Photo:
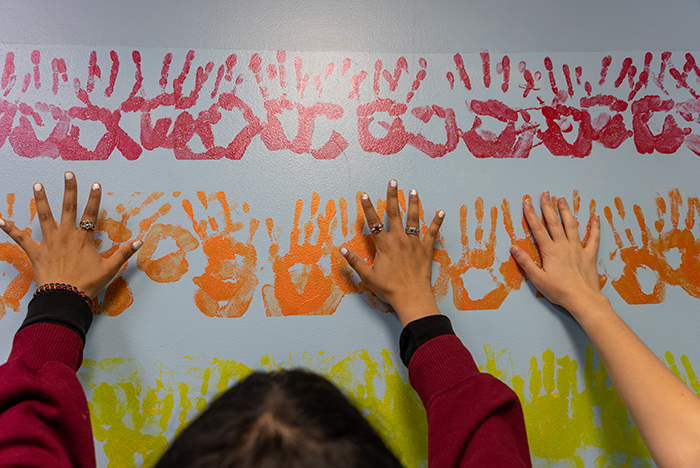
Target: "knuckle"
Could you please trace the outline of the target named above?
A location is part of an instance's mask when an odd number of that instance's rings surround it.
[[[93,218],[97,216],[98,214],[98,208],[95,206],[88,205],[85,210],[85,214],[89,217]]]
[[[50,213],[44,212],[39,214],[39,218],[40,222],[46,222],[51,220],[52,219],[52,215]]]
[[[71,214],[76,212],[77,208],[76,204],[68,202],[69,203],[64,203],[63,207],[63,211]]]

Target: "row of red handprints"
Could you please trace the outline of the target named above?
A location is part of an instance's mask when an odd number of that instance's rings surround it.
[[[117,205],[115,214],[102,210],[99,217],[97,244],[104,256],[111,255],[123,243],[137,236],[145,241],[137,256],[135,265],[155,283],[179,282],[190,269],[188,258],[204,254],[207,266],[192,279],[196,286],[193,298],[196,308],[209,317],[239,317],[246,313],[256,292],[260,289],[267,316],[333,315],[345,295],[359,294],[373,307],[388,312],[388,306],[378,300],[364,285],[353,280],[352,271],[338,251],[341,246],[350,246],[367,259],[374,258],[374,243],[367,233],[358,194],[355,201],[357,214],[354,220],[348,217],[348,200],[328,200],[322,208],[319,193],[314,193],[305,211],[303,200],[297,200],[288,248],[282,248],[282,229],[269,217],[265,221],[269,245],[267,259],[263,260],[253,241],[260,226],[260,221],[252,216],[250,206],[229,203],[224,192],[211,193],[197,192],[196,197],[180,199],[181,193],[172,194],[191,223],[189,227],[161,222],[174,209],[161,192],[134,195],[126,205]],[[657,218],[651,226],[638,204],[632,207],[641,238],[636,239],[626,222],[626,208],[619,198],[614,198],[614,207],[605,206],[603,211],[613,235],[616,250],[600,255],[604,271],[600,276],[601,288],[608,281],[627,304],[657,304],[664,300],[667,286],[677,286],[693,297],[700,299],[700,219],[696,228],[696,214],[700,215],[698,196],[682,198],[679,189],[672,189],[666,197],[657,195],[655,199]],[[433,288],[438,300],[445,299],[451,288],[453,305],[459,310],[498,309],[512,291],[519,290],[525,278],[503,246],[503,259],[496,256],[496,229],[502,225],[509,238],[500,243],[518,245],[535,257],[539,255],[523,217],[520,230],[514,226],[511,204],[506,199],[498,206],[487,207],[480,196],[474,203],[475,229],[467,229],[467,214],[473,208],[462,205],[459,215],[461,253],[457,256],[448,254],[442,237],[433,255],[439,269]],[[0,298],[0,317],[9,309],[18,311],[20,300],[26,296],[34,279],[31,265],[19,247],[9,241],[0,244],[0,260],[17,270],[15,276],[3,281],[8,285]],[[121,314],[133,304],[135,298],[125,277],[121,274],[109,285],[103,298],[94,302],[94,312],[112,316]],[[470,270],[482,271],[492,277],[491,289],[476,296],[462,276]],[[258,289],[260,271],[270,269],[274,280]],[[166,255],[156,256],[160,243],[168,239],[176,245]],[[654,272],[654,285],[642,284],[639,275],[642,270]],[[8,207],[3,219],[14,218],[14,194],[7,194]],[[581,204],[579,191],[573,191],[573,211],[578,220]],[[596,202],[591,200],[584,220],[596,211]],[[385,209],[384,200],[377,200],[380,217]],[[37,213],[30,202],[30,219]],[[608,272],[616,261],[619,270]],[[589,224],[583,242],[588,241]],[[263,243],[258,233],[256,245]],[[487,235],[483,224],[489,225]],[[11,270],[4,269],[3,277]]]
[[[76,105],[65,106],[66,99],[51,99],[70,78],[65,59],[52,59],[53,94],[44,93],[30,102],[32,87],[41,91],[41,52],[31,53],[32,71],[26,73],[20,93],[13,52],[7,52],[1,82],[4,97],[0,102],[0,148],[8,144],[17,155],[27,158],[44,157],[72,160],[106,160],[117,150],[128,160],[138,160],[145,151],[172,150],[176,160],[241,159],[257,137],[269,151],[285,150],[319,159],[335,159],[355,140],[364,152],[391,155],[411,147],[432,158],[442,157],[464,147],[476,158],[527,158],[534,147],[541,146],[554,156],[588,157],[595,145],[614,150],[631,138],[638,154],[675,153],[684,145],[700,156],[700,130],[693,128],[700,120],[700,96],[691,85],[691,75],[700,83],[700,71],[692,54],[685,54],[683,66],[674,67],[671,52],[662,53],[660,65],[652,68],[653,54],[647,53],[639,71],[629,56],[621,62],[617,79],[606,81],[613,65],[612,56],[604,56],[592,84],[581,67],[561,66],[562,72],[545,56],[543,72],[531,70],[521,61],[517,81],[510,70],[510,57],[504,55],[494,69],[504,77],[500,89],[492,86],[490,53],[481,53],[481,77],[490,99],[485,99],[481,87],[477,99],[468,99],[475,88],[459,53],[454,56],[455,72],[467,94],[453,99],[466,107],[437,105],[410,105],[430,71],[426,58],[418,60],[416,75],[409,75],[409,62],[401,56],[392,72],[376,59],[374,71],[356,70],[358,64],[347,58],[337,68],[333,62],[311,79],[300,56],[293,57],[295,86],[287,82],[287,54],[280,51],[267,67],[259,53],[252,54],[247,66],[233,53],[217,68],[213,62],[194,67],[195,51],[188,52],[180,74],[170,82],[171,53],[164,57],[159,81],[160,93],[153,98],[146,95],[140,52],[132,52],[135,70],[128,96],[113,103],[97,93],[102,75],[95,50],[90,55],[84,87],[79,78],[72,79]],[[112,98],[122,64],[116,51],[110,52],[110,79],[104,83],[104,97]],[[499,96],[512,80],[524,88],[521,107]],[[322,101],[322,91],[333,86],[347,87],[338,96],[348,95],[348,102]],[[83,142],[80,131],[95,131],[90,122],[104,127],[89,149]],[[244,83],[252,83],[261,93],[257,99],[240,90]],[[124,129],[124,120],[138,118],[138,135]],[[360,99],[360,87],[371,74],[371,92]],[[303,97],[311,81],[318,94],[318,101]],[[295,129],[285,131],[282,115],[293,115]],[[328,140],[314,145],[314,133],[321,127]],[[217,125],[229,129],[229,117],[239,122],[232,132],[218,132]],[[444,73],[451,89],[455,89],[455,74],[451,70]],[[441,128],[440,137],[433,137],[430,128]],[[525,99],[532,92],[538,92],[534,103]],[[271,98],[272,81],[279,91]],[[339,74],[345,81],[327,81]],[[556,80],[563,74],[566,87]],[[669,75],[675,87],[667,87]]]

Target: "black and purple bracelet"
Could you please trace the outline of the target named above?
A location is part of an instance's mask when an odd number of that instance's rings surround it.
[[[64,291],[73,293],[79,296],[85,300],[90,307],[92,305],[92,301],[90,297],[84,292],[80,290],[76,287],[68,284],[60,283],[48,283],[37,287],[36,291],[33,296],[34,297],[40,294],[48,292],[60,291]]]

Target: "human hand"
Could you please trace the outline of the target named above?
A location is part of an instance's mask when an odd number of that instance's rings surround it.
[[[529,199],[524,199],[523,206],[525,217],[538,245],[543,264],[539,267],[524,250],[515,245],[511,246],[511,253],[518,264],[525,272],[536,288],[550,301],[567,309],[575,316],[580,309],[601,295],[596,265],[597,254],[600,237],[600,221],[597,215],[592,217],[590,237],[584,249],[581,244],[578,231],[578,224],[571,212],[565,199],[550,198],[549,192],[544,192],[541,197],[541,205],[546,227],[537,216]],[[552,204],[557,203],[558,214]]]
[[[365,285],[383,301],[389,303],[394,309],[404,326],[412,321],[425,316],[440,314],[432,292],[431,276],[434,245],[444,217],[444,211],[437,212],[423,239],[416,234],[407,234],[404,228],[398,200],[398,190],[396,180],[391,180],[387,190],[387,204],[388,228],[373,233],[376,250],[374,261],[370,266],[356,251],[343,247],[340,251]],[[420,201],[416,190],[410,191],[407,215],[407,227],[420,227],[419,205]],[[381,225],[381,220],[367,194],[363,194],[361,198],[362,207],[369,226]]]
[[[96,296],[118,272],[121,267],[142,245],[141,240],[125,243],[109,258],[103,259],[97,251],[94,241],[94,231],[76,226],[77,196],[77,184],[73,172],[66,172],[62,213],[60,224],[54,220],[44,188],[40,183],[34,184],[34,196],[42,234],[42,242],[37,242],[20,230],[11,222],[0,220],[0,228],[8,234],[27,254],[32,264],[36,285],[42,285],[49,283],[65,283],[76,287],[92,298]],[[88,221],[96,225],[102,189],[96,182],[92,187],[81,221]]]

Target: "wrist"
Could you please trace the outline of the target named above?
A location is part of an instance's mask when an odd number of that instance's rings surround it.
[[[392,306],[404,327],[409,323],[415,320],[432,315],[441,315],[431,290],[430,292],[418,295],[413,295],[404,297],[391,303]]]
[[[579,323],[583,326],[586,321],[599,314],[612,309],[609,299],[605,295],[600,292],[592,292],[592,293],[582,295],[576,298],[576,300],[564,306]]]

